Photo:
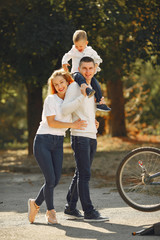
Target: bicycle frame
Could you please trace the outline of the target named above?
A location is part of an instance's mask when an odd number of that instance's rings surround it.
[[[150,176],[149,175],[149,179],[153,179],[160,176],[160,172],[154,174]],[[160,182],[150,182],[150,185],[160,185]]]

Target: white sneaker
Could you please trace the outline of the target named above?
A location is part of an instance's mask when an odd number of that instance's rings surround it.
[[[35,202],[35,199],[29,199],[28,202],[28,218],[31,224],[32,223],[35,221],[35,217],[38,212],[40,208]]]
[[[45,215],[47,223],[50,224],[57,224],[58,222],[56,216],[56,212],[53,208],[52,210],[48,210],[46,211],[46,215]]]

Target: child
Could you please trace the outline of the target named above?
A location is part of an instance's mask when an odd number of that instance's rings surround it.
[[[63,56],[62,61],[62,66],[65,71],[68,71],[68,66],[71,66],[68,63],[69,60],[72,59],[72,65],[71,72],[73,75],[74,79],[79,85],[80,86],[85,83],[86,84],[85,78],[79,73],[77,75],[78,70],[79,62],[81,58],[87,56],[93,58],[96,64],[97,70],[98,71],[100,71],[99,65],[102,61],[102,60],[95,50],[92,49],[92,47],[88,46],[87,35],[85,31],[81,30],[77,30],[73,35],[73,41],[74,45],[73,45],[71,50]],[[109,112],[112,109],[108,107],[108,106],[104,104],[100,104],[100,102],[102,98],[102,94],[101,90],[100,85],[96,79],[97,78],[93,77],[91,83],[92,89],[88,87],[86,89],[86,93],[90,98],[95,93],[96,100],[97,104],[97,110]],[[75,77],[74,73],[76,73]]]

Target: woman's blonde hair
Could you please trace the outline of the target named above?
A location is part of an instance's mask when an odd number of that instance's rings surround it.
[[[57,93],[57,92],[53,84],[53,79],[58,76],[62,76],[68,83],[69,84],[71,84],[73,81],[74,83],[74,81],[70,74],[62,69],[60,69],[55,71],[54,71],[48,80],[48,94],[53,94]]]

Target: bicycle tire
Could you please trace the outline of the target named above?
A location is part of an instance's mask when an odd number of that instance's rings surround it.
[[[160,210],[160,177],[159,175],[156,180],[159,184],[155,185],[147,184],[142,181],[142,168],[137,162],[142,163],[138,161],[143,160],[143,163],[149,174],[154,174],[152,173],[160,172],[160,149],[152,147],[141,147],[136,149],[135,149],[130,152],[124,157],[119,166],[117,170],[116,177],[116,183],[118,191],[123,200],[130,206],[135,209],[140,211],[147,212],[151,212],[155,211]]]

